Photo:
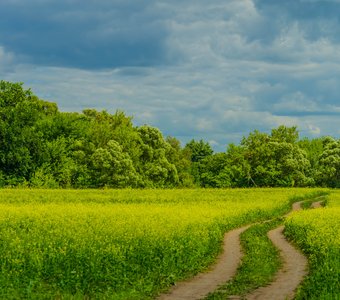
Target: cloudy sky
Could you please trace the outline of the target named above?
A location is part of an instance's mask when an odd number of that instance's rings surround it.
[[[238,143],[242,137],[255,129],[267,132],[281,124],[289,126],[297,125],[301,136],[315,137],[325,135],[340,136],[340,0],[97,0],[0,0],[0,79],[16,82],[22,82],[41,98],[57,103],[61,111],[81,111],[86,108],[106,109],[110,112],[120,109],[133,116],[135,125],[149,124],[160,128],[164,134],[177,137],[184,143],[193,138],[208,140],[217,151],[224,151],[227,144],[231,142]]]

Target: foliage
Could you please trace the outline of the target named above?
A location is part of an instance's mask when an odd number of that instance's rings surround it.
[[[228,171],[228,167],[227,154],[225,153],[217,153],[212,155],[208,156],[201,160],[199,164],[199,168],[200,182],[202,187],[213,187],[224,188],[232,186],[230,175]]]
[[[311,140],[299,140],[299,135],[296,127],[278,126],[269,134],[255,130],[241,140],[239,145],[229,144],[226,152],[215,153],[208,142],[192,140],[182,147],[179,141],[173,137],[165,138],[159,129],[148,125],[134,126],[132,118],[119,109],[112,114],[104,110],[86,109],[81,113],[59,112],[56,104],[41,100],[29,90],[24,89],[22,84],[0,81],[0,186],[25,186],[51,188],[58,187],[62,188],[131,187],[147,188],[184,187],[260,187],[323,186],[338,187],[340,180],[340,142],[330,137]]]
[[[203,141],[202,139],[198,141],[195,141],[194,139],[187,143],[185,147],[189,150],[191,155],[190,155],[192,163],[193,162],[198,162],[205,158],[209,156],[213,153],[213,151],[209,143]]]
[[[96,185],[100,186],[115,187],[133,187],[137,186],[138,179],[138,175],[133,165],[133,163],[128,153],[124,153],[121,146],[116,141],[112,140],[107,143],[106,148],[100,148],[96,149],[91,158],[92,163],[94,171],[94,180],[96,180]]]
[[[265,133],[261,133],[256,130],[247,137],[242,140],[241,145],[244,149],[246,158],[250,166],[250,168],[248,176],[254,186],[304,186],[312,184],[312,179],[307,177],[306,173],[310,165],[305,153],[296,143],[298,134],[295,127],[289,128],[280,125],[277,129],[273,129],[271,135]]]
[[[335,187],[340,187],[340,140],[336,140],[330,137],[328,137],[323,140],[324,148],[319,160],[320,162],[320,168],[319,179],[320,183],[326,186]]]
[[[29,90],[23,90],[22,84],[0,81],[0,146],[0,169],[4,180],[7,185],[16,185],[24,181],[28,180],[35,169],[36,163],[42,160],[44,155],[43,150],[43,145],[41,137],[41,132],[35,130],[37,123],[42,119],[55,113],[56,107],[54,104],[45,102],[40,100]]]
[[[166,150],[166,156],[169,162],[175,166],[177,170],[178,178],[178,183],[180,187],[193,187],[194,179],[191,173],[191,166],[192,166],[190,157],[191,153],[187,148],[181,148],[180,141],[173,137],[169,136],[166,139],[167,144],[169,145]]]
[[[140,159],[140,165],[141,173],[143,177],[143,181],[145,186],[150,187],[157,186],[155,187],[175,186],[178,182],[178,177],[177,170],[174,164],[171,164],[168,160],[166,156],[168,150],[171,146],[165,141],[159,129],[150,126],[144,125],[137,129],[139,134],[141,138],[141,147],[142,153]]]

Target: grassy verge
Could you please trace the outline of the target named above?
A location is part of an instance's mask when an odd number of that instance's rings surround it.
[[[213,293],[209,294],[206,298],[206,300],[214,300],[225,299],[231,295],[244,295],[257,288],[271,281],[275,274],[281,266],[281,262],[278,251],[274,246],[267,236],[268,231],[280,225],[282,221],[278,219],[268,222],[254,225],[244,232],[241,236],[241,244],[245,254],[242,260],[242,263],[239,268],[237,274],[233,279],[222,286]]]
[[[306,200],[301,204],[302,209],[307,210],[305,209],[310,209],[312,204],[317,201],[323,201],[322,206],[325,206],[327,202],[327,197],[325,196],[319,196],[319,197]]]
[[[328,197],[329,208],[304,211],[299,212],[288,218],[285,222],[285,235],[291,240],[305,253],[308,258],[310,267],[310,272],[299,289],[297,294],[296,299],[310,299],[314,300],[325,299],[340,299],[340,225],[339,221],[340,217],[340,191],[335,191]]]
[[[325,201],[326,204],[327,202],[327,197],[330,193],[330,191],[328,190],[317,190],[312,192],[300,195],[297,195],[290,197],[290,203],[292,204],[296,202],[303,201],[302,205],[300,206],[304,209],[306,209],[310,208],[311,204],[316,201]]]

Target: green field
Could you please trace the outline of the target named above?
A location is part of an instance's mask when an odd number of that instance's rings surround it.
[[[340,191],[332,192],[327,200],[327,207],[322,209],[308,210],[295,213],[286,220],[285,225],[286,229],[285,234],[299,246],[307,256],[310,262],[310,273],[298,293],[297,299],[340,299]]]
[[[220,250],[220,244],[224,233],[232,228],[247,224],[280,216],[290,210],[291,203],[296,196],[316,192],[312,189],[274,189],[243,189],[221,190],[204,189],[172,190],[50,190],[6,189],[0,190],[0,266],[0,299],[85,299],[147,299],[155,297],[159,292],[168,288],[176,281],[191,276],[205,268],[212,262]]]

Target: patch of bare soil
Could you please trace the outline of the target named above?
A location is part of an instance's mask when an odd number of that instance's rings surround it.
[[[227,232],[224,237],[223,248],[223,253],[219,256],[215,265],[210,268],[207,272],[201,273],[189,280],[177,284],[167,293],[162,295],[157,299],[162,300],[182,300],[186,299],[188,300],[201,299],[211,292],[213,292],[220,285],[231,279],[236,273],[242,254],[240,243],[240,234],[250,226],[246,226]]]
[[[292,211],[287,214],[286,216],[287,216],[293,212],[296,211],[301,210],[302,208],[301,206],[304,201],[298,201],[300,202],[296,202],[292,204]]]
[[[323,201],[320,201],[312,203],[311,208],[321,208],[322,206]]]

